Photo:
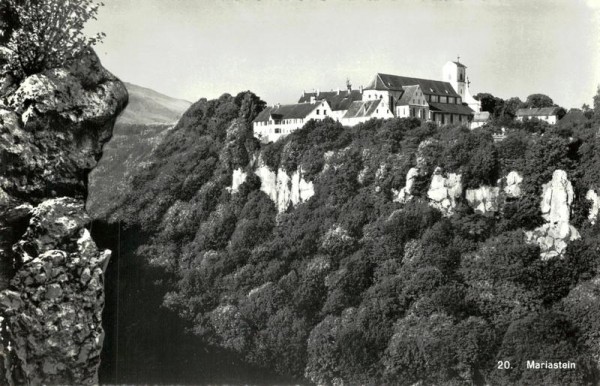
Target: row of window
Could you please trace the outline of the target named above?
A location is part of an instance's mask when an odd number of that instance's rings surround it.
[[[460,104],[461,102],[461,98],[459,97],[450,97],[434,95],[428,95],[426,99],[430,102],[442,103],[455,104]]]
[[[456,122],[457,123],[468,122],[468,118],[466,116],[460,115],[452,114],[434,113],[434,120],[441,123],[441,124],[445,124],[449,123],[451,124]],[[447,119],[447,116],[449,116],[449,119]]]
[[[285,119],[281,120],[277,120],[267,121],[256,122],[254,123],[258,126],[265,126],[273,124],[301,124],[305,121],[302,119]]]
[[[418,97],[424,96],[427,102],[443,103],[454,104],[461,104],[461,98],[459,97],[444,96],[434,95],[425,95],[418,91],[417,91],[411,101],[411,104],[426,104],[425,100]],[[379,99],[383,99],[383,95],[376,95],[369,94],[368,97],[370,99],[379,97]]]

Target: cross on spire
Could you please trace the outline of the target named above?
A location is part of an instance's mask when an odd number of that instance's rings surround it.
[[[470,83],[471,83],[468,77],[467,76],[467,80],[466,84],[467,82],[467,87],[469,87]]]
[[[457,58],[457,62],[460,62],[460,57],[458,54]]]

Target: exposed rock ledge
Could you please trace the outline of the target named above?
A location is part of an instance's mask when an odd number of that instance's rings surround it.
[[[498,186],[482,186],[476,189],[467,189],[465,193],[465,199],[473,209],[481,213],[495,212],[499,209],[501,186],[506,197],[515,198],[521,196],[521,189],[520,185],[523,179],[517,171],[511,171],[505,178],[498,180]],[[437,167],[434,172],[427,195],[430,201],[431,206],[439,209],[445,216],[449,216],[453,214],[457,203],[461,196],[463,191],[460,174],[449,173],[445,178],[441,168]],[[399,190],[392,190],[395,202],[405,203],[413,198],[413,191],[414,185],[418,177],[422,175],[421,169],[417,166],[410,169],[407,174],[405,186]]]
[[[443,176],[441,168],[437,167],[434,172],[429,190],[428,190],[427,195],[430,201],[430,205],[440,210],[444,216],[448,216],[453,215],[457,202],[460,198],[462,194],[461,174],[448,173],[447,177]]]
[[[254,173],[261,179],[261,190],[267,194],[275,204],[279,213],[285,212],[290,205],[295,205],[306,201],[314,195],[314,187],[312,182],[307,182],[302,175],[302,169],[297,170],[290,176],[280,167],[276,173],[264,165],[259,162],[259,166]]]
[[[103,340],[101,313],[103,306],[103,268],[110,255],[108,251],[98,251],[85,226],[89,220],[84,209],[84,201],[87,194],[87,175],[101,156],[102,145],[111,137],[114,120],[127,103],[127,91],[122,83],[102,67],[96,55],[91,53],[67,68],[51,70],[28,77],[20,83],[2,89],[10,95],[1,95],[0,114],[0,250],[0,384],[98,384],[97,371]],[[2,85],[11,81],[0,78]]]
[[[520,185],[523,179],[517,171],[510,171],[505,178],[502,178],[497,181],[497,186],[481,186],[476,189],[466,189],[465,199],[474,210],[483,214],[498,211],[501,204],[501,187],[504,186],[502,190],[506,197],[515,198],[520,197],[522,193]]]
[[[571,208],[574,196],[574,192],[571,182],[568,180],[566,171],[560,170],[555,170],[553,174],[552,179],[549,183],[543,185],[542,199],[540,204],[543,218],[548,222],[532,231],[526,232],[527,240],[540,246],[541,252],[541,258],[544,260],[563,255],[566,250],[568,242],[575,240],[580,238],[580,234],[573,226],[569,224]]]

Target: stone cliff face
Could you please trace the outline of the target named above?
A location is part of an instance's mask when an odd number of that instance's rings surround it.
[[[97,370],[102,343],[101,312],[103,305],[103,270],[111,252],[98,250],[85,227],[90,222],[84,208],[87,191],[87,175],[100,158],[103,144],[110,138],[114,121],[127,102],[127,91],[122,83],[102,67],[97,57],[91,53],[67,68],[55,69],[28,77],[20,83],[7,86],[0,105],[0,373],[0,384],[97,384]]]
[[[580,238],[580,234],[569,222],[574,193],[572,185],[563,170],[556,170],[551,181],[543,186],[540,207],[543,217],[547,223],[525,234],[529,242],[538,244],[541,249],[541,259],[548,259],[563,255],[569,242]],[[522,194],[521,185],[523,178],[517,171],[511,171],[507,176],[499,180],[497,186],[481,186],[476,189],[467,189],[464,193],[464,200],[476,211],[483,214],[497,212],[505,198],[519,198]],[[454,213],[457,203],[462,198],[463,191],[460,174],[448,173],[444,175],[443,170],[437,167],[432,175],[427,197],[431,206],[440,210],[444,216],[450,216]],[[421,170],[418,166],[410,169],[406,177],[406,185],[398,191],[393,191],[396,202],[405,203],[413,198],[413,187],[417,178],[422,174]],[[589,190],[585,198],[591,202],[591,206],[588,218],[590,222],[594,223],[598,216],[598,196],[594,190]]]
[[[261,179],[261,190],[267,194],[272,199],[276,206],[279,213],[285,212],[290,205],[296,205],[307,200],[314,195],[314,187],[312,182],[307,182],[303,177],[301,168],[293,172],[291,176],[287,174],[281,167],[277,172],[274,172],[265,165],[260,164],[254,173]]]
[[[416,179],[420,174],[420,170],[416,167],[412,167],[407,173],[405,186],[398,191],[393,191],[395,197],[394,201],[402,203],[405,203],[410,200],[413,196],[413,190]]]
[[[502,201],[501,192],[503,192],[505,197],[510,198],[516,198],[520,197],[522,193],[520,185],[523,179],[517,171],[510,171],[506,177],[498,180],[497,182],[497,186],[481,186],[476,189],[467,189],[466,191],[465,198],[471,207],[476,211],[483,214],[498,211]]]
[[[557,170],[553,172],[552,180],[548,183],[543,185],[543,188],[540,205],[543,218],[548,222],[534,230],[526,233],[528,241],[536,243],[540,246],[542,259],[550,259],[550,258],[563,255],[569,242],[580,238],[580,233],[569,222],[574,193],[571,182],[568,180],[566,171],[561,170]]]
[[[442,171],[439,167],[435,169],[427,195],[430,201],[430,205],[438,209],[446,216],[452,215],[458,201],[462,195],[462,190],[463,192],[460,174],[449,173],[445,178]]]

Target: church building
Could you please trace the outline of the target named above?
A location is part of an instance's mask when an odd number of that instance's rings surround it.
[[[373,119],[386,119],[396,117],[412,117],[435,122],[440,125],[449,124],[470,124],[475,114],[481,111],[481,103],[474,99],[469,90],[469,82],[466,76],[466,66],[458,60],[446,62],[443,68],[442,80],[433,80],[378,73],[366,88],[353,91],[348,81],[346,90],[323,92],[318,91],[310,93],[303,92],[297,104],[268,108],[254,120],[254,136],[264,141],[273,141],[301,127],[310,119],[323,119],[328,116],[348,127]]]

